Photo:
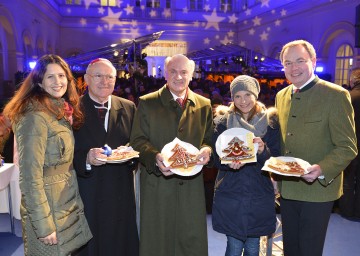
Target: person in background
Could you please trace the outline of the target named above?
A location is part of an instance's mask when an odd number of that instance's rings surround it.
[[[360,221],[360,158],[359,153],[351,162],[344,172],[344,181],[343,188],[344,192],[343,196],[339,199],[339,206],[340,214],[344,217],[350,220],[355,220]],[[351,71],[350,78],[350,85],[351,89],[350,93],[352,104],[355,114],[355,123],[357,142],[357,146],[359,150],[360,144],[360,68],[356,68]]]
[[[88,65],[84,79],[88,87],[87,91],[81,98],[81,104],[85,117],[85,122],[75,133],[75,144],[74,165],[78,178],[80,193],[84,203],[86,216],[94,238],[84,247],[77,251],[75,255],[96,256],[114,255],[119,256],[138,256],[139,240],[137,231],[133,172],[136,165],[131,161],[123,163],[108,164],[100,159],[105,157],[102,147],[106,144],[113,149],[128,144],[135,110],[135,104],[125,99],[112,95],[114,89],[116,77],[116,69],[109,60],[100,58],[94,60]]]
[[[188,87],[195,69],[195,63],[183,55],[179,54],[165,59],[165,72],[166,84],[159,90],[141,97],[135,117],[130,143],[134,149],[140,152],[141,171],[140,176],[140,204],[141,208],[140,215],[140,256],[167,256],[171,255],[184,256],[194,255],[199,256],[208,256],[207,231],[204,189],[203,176],[201,172],[194,176],[186,177],[175,175],[163,163],[164,157],[161,153],[163,146],[177,138],[191,144],[200,149],[198,165],[204,165],[209,162],[211,153],[212,121],[212,112],[210,100],[193,92]],[[177,103],[178,98],[182,99],[183,104]]]
[[[354,113],[351,103],[349,92],[338,85],[319,79],[314,73],[316,62],[316,53],[313,45],[304,40],[295,40],[284,45],[280,54],[280,60],[284,67],[285,76],[292,84],[277,93],[275,105],[278,110],[281,133],[281,151],[283,156],[289,156],[303,159],[312,165],[307,169],[308,173],[300,177],[281,178],[279,183],[282,226],[284,250],[284,254],[288,256],[321,256],[323,249],[328,224],[334,201],[341,197],[342,191],[343,171],[357,153],[354,119]]]
[[[11,128],[11,125],[10,121],[1,114],[0,115],[0,154],[5,163],[12,163],[13,161],[13,157],[14,139],[14,135]]]
[[[74,141],[72,128],[77,129],[84,119],[79,107],[79,98],[71,71],[63,59],[56,55],[44,55],[37,62],[35,67],[26,78],[20,88],[4,109],[3,115],[11,121],[17,144],[20,178],[19,182],[22,195],[21,206],[21,214],[25,255],[57,255],[66,256],[89,241],[92,236],[84,215],[83,204],[80,197],[75,173],[72,167],[72,163],[74,148]]]
[[[216,181],[212,217],[213,230],[227,235],[227,244],[225,256],[241,256],[242,254],[250,256],[259,256],[259,250],[260,236],[271,235],[275,230],[276,221],[274,188],[269,173],[261,171],[266,160],[273,156],[278,156],[280,152],[280,132],[275,108],[266,109],[265,105],[257,101],[260,90],[259,82],[254,78],[246,75],[240,75],[234,79],[230,85],[231,95],[233,102],[225,113],[215,125],[213,141],[214,145],[220,135],[229,128],[243,128],[255,134],[254,143],[258,143],[257,163],[241,163],[241,161],[234,161],[226,165],[221,163],[219,156],[215,154],[215,164],[220,170]]]

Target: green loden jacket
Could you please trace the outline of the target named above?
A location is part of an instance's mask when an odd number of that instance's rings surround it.
[[[58,256],[67,256],[72,252],[84,245],[91,239],[92,235],[84,215],[84,207],[80,196],[75,172],[72,167],[74,147],[74,139],[72,129],[68,121],[63,118],[59,120],[54,116],[39,110],[30,106],[28,111],[13,127],[19,155],[19,164],[20,176],[19,180],[22,197],[21,202],[21,214],[25,255]],[[46,245],[38,239],[49,235],[55,231],[58,241],[57,245]],[[63,105],[63,100],[58,102]]]
[[[211,106],[209,100],[189,90],[186,107],[183,111],[174,100],[169,90],[164,86],[160,90],[141,97],[135,116],[130,141],[131,146],[140,153],[141,172],[140,201],[140,256],[167,256],[171,255],[184,256],[207,256],[207,231],[203,177],[201,172],[195,176],[185,177],[174,175],[167,177],[163,176],[156,165],[155,157],[167,143],[171,142],[176,137],[181,140],[190,143],[198,148],[211,145],[211,140],[213,131]]]
[[[309,162],[311,165],[316,164],[320,165],[325,178],[316,180],[315,182],[310,184],[299,178],[288,177],[282,176],[279,186],[282,197],[294,200],[313,202],[322,202],[333,201],[339,198],[342,194],[343,171],[350,162],[357,154],[356,140],[354,120],[354,112],[351,103],[349,92],[335,84],[327,82],[316,77],[313,81],[297,94],[292,95],[292,86],[288,86],[279,92],[276,97],[276,107],[279,112],[279,119],[281,130],[281,143],[282,155],[297,157]]]

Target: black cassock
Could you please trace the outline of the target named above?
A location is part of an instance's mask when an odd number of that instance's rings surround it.
[[[130,101],[115,96],[111,96],[111,108],[109,112],[108,131],[105,131],[104,124],[98,117],[98,110],[94,107],[95,103],[90,98],[87,92],[81,99],[83,109],[85,117],[85,123],[80,129],[74,131],[75,141],[74,166],[77,173],[79,188],[82,199],[84,203],[84,209],[86,217],[93,235],[93,239],[85,246],[78,251],[75,255],[88,256],[138,256],[139,240],[137,231],[133,171],[136,165],[131,161],[120,164],[108,164],[100,166],[92,166],[91,171],[86,171],[86,157],[90,148],[102,147],[107,144],[114,149],[121,145],[126,145],[129,141],[130,134],[134,115],[136,109],[135,104]]]

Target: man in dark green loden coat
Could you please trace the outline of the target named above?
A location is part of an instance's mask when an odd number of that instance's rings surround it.
[[[141,173],[140,180],[140,256],[208,256],[205,201],[203,179],[201,172],[194,176],[186,177],[175,175],[163,163],[164,158],[160,152],[165,145],[177,138],[191,144],[200,149],[198,164],[207,164],[210,159],[211,152],[212,122],[212,112],[210,100],[194,93],[188,87],[190,81],[195,68],[195,63],[183,55],[178,54],[165,60],[165,77],[168,83],[157,91],[141,97],[135,116],[130,142],[133,148],[140,152]],[[178,97],[183,100],[183,105],[177,104]]]

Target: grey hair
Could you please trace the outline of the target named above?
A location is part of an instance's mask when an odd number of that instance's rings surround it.
[[[171,61],[182,58],[187,60],[187,64],[189,72],[192,74],[194,73],[195,69],[195,62],[192,60],[188,59],[185,55],[181,54],[176,54],[171,57],[167,57],[164,62],[164,74],[166,79],[168,71],[168,66]]]

